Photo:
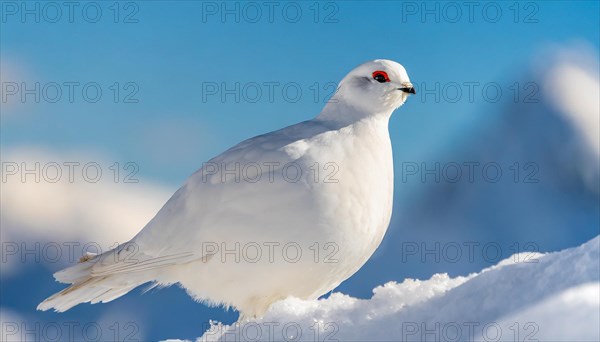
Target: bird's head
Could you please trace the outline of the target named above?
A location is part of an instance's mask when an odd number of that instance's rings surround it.
[[[402,105],[406,100],[410,94],[415,94],[416,92],[410,80],[404,67],[398,63],[390,60],[379,59],[367,62],[357,67],[344,77],[340,83],[336,93],[330,102],[343,102],[344,105],[353,107],[362,112],[369,113],[390,113]]]

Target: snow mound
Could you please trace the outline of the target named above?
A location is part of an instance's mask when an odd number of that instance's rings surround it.
[[[291,298],[275,303],[263,318],[230,325],[212,322],[210,328],[198,341],[439,341],[526,341],[530,340],[549,341],[600,341],[600,235],[581,246],[549,254],[538,254],[525,258],[518,254],[476,274],[453,278],[445,274],[437,274],[426,280],[405,279],[402,283],[390,282],[374,289],[372,298],[365,300],[335,292],[326,299],[310,301]]]

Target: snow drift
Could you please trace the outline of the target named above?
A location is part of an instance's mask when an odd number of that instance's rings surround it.
[[[600,340],[600,236],[578,247],[547,254],[516,254],[494,266],[464,277],[450,277],[446,274],[436,274],[427,280],[406,279],[402,283],[390,282],[374,289],[372,298],[365,300],[353,298],[340,293],[334,293],[326,299],[307,301],[291,298],[279,302],[272,306],[265,317],[239,324],[225,325],[213,322],[206,333],[196,341],[430,341],[596,341]]]

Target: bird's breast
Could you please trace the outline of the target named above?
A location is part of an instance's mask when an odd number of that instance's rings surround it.
[[[332,237],[352,253],[364,254],[368,258],[381,242],[390,221],[393,196],[393,165],[391,145],[386,125],[382,126],[371,123],[346,127],[334,133],[329,140],[323,136],[322,146],[316,148],[314,160],[315,167],[319,167],[321,174],[319,182],[315,184],[315,199],[318,203],[322,222]]]

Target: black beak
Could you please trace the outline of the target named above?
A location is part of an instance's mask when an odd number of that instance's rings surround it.
[[[416,91],[414,87],[404,87],[402,88],[398,88],[398,90],[400,90],[406,93],[412,94],[416,94]]]

